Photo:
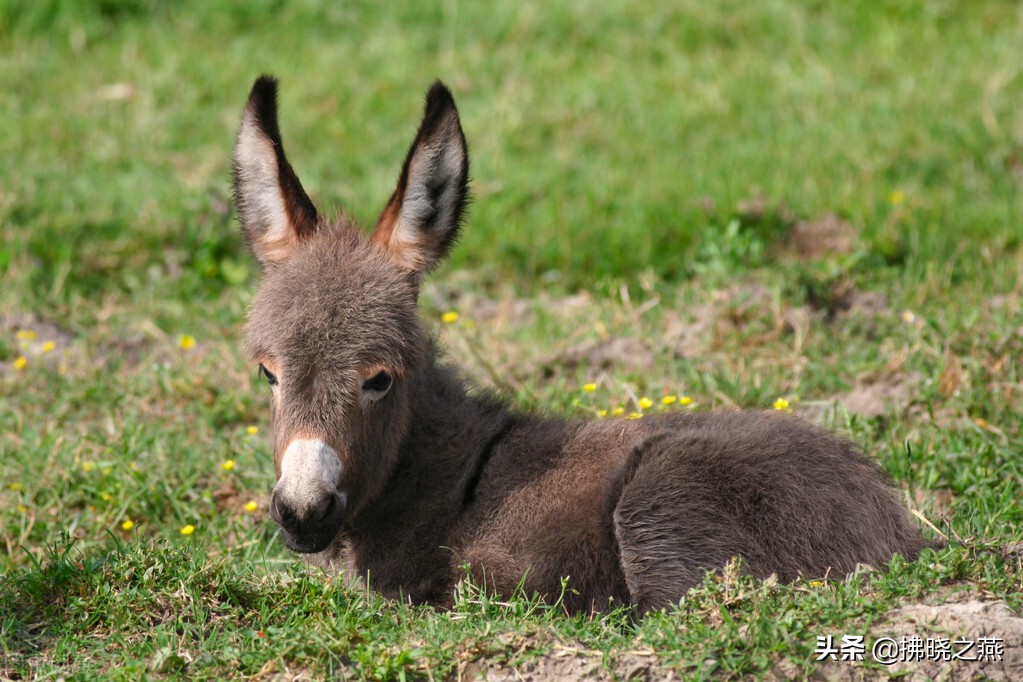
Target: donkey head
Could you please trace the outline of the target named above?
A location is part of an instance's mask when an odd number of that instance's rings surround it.
[[[264,75],[255,82],[243,113],[234,154],[234,194],[244,234],[264,273],[246,325],[245,351],[269,383],[276,483],[269,508],[290,549],[309,554],[329,549],[344,527],[381,489],[397,462],[399,449],[410,428],[413,406],[430,353],[429,342],[416,317],[420,279],[446,255],[457,237],[467,196],[468,153],[453,98],[439,81],[428,92],[423,120],[402,168],[397,186],[370,236],[343,215],[329,220],[318,214],[285,156],[277,121],[277,80]]]

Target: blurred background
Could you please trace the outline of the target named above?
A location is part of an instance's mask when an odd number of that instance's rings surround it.
[[[148,296],[211,299],[247,278],[251,269],[230,214],[229,159],[240,110],[254,77],[268,71],[282,79],[282,130],[291,161],[322,213],[340,208],[371,223],[392,189],[430,81],[441,77],[454,91],[471,151],[475,202],[452,268],[471,270],[482,286],[511,281],[516,291],[589,289],[646,272],[659,281],[681,282],[703,269],[757,267],[793,243],[795,226],[805,221],[810,241],[831,239],[846,273],[878,277],[889,268],[911,268],[913,277],[956,260],[957,276],[986,278],[982,253],[1019,249],[1023,178],[1023,11],[1017,2],[897,1],[646,2],[639,1],[373,3],[369,2],[145,0],[8,0],[0,6],[0,263],[7,303],[43,305],[75,318],[80,298]]]

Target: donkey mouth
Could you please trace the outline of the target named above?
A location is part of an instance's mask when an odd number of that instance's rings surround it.
[[[294,535],[282,527],[282,536],[286,547],[291,550],[303,554],[312,554],[321,552],[325,550],[330,546],[338,532],[321,533],[311,536],[307,535],[303,536]]]
[[[322,552],[330,546],[340,531],[343,522],[346,505],[346,496],[342,493],[330,493],[323,502],[312,509],[310,513],[298,513],[276,494],[271,497],[270,516],[280,526],[285,545],[293,551],[305,554]]]

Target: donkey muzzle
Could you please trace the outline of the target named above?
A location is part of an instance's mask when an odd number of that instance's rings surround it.
[[[344,518],[347,500],[345,495],[337,489],[341,468],[340,460],[336,452],[320,440],[298,439],[289,444],[281,463],[281,476],[271,496],[270,516],[282,529],[286,547],[301,553],[313,553],[322,551],[330,545],[339,532]]]

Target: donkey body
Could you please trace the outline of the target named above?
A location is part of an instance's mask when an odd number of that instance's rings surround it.
[[[458,375],[436,362],[436,350],[416,315],[420,280],[447,254],[459,231],[467,194],[468,152],[453,99],[439,82],[428,93],[423,121],[403,166],[396,189],[369,236],[345,217],[321,218],[285,157],[277,122],[276,80],[263,76],[254,83],[239,129],[234,159],[235,195],[245,237],[265,272],[246,327],[245,350],[270,383],[276,484],[269,509],[287,545],[318,563],[367,577],[375,590],[419,602],[447,604],[466,564],[475,578],[499,594],[509,594],[521,583],[527,591],[557,599],[565,577],[570,578],[564,604],[576,612],[624,602],[644,611],[677,602],[704,574],[739,554],[751,574],[791,580],[799,576],[843,575],[860,563],[883,565],[897,552],[913,560],[926,543],[911,523],[882,471],[844,441],[789,416],[773,413],[672,414],[646,418],[567,423],[514,414],[495,397],[468,394]]]

